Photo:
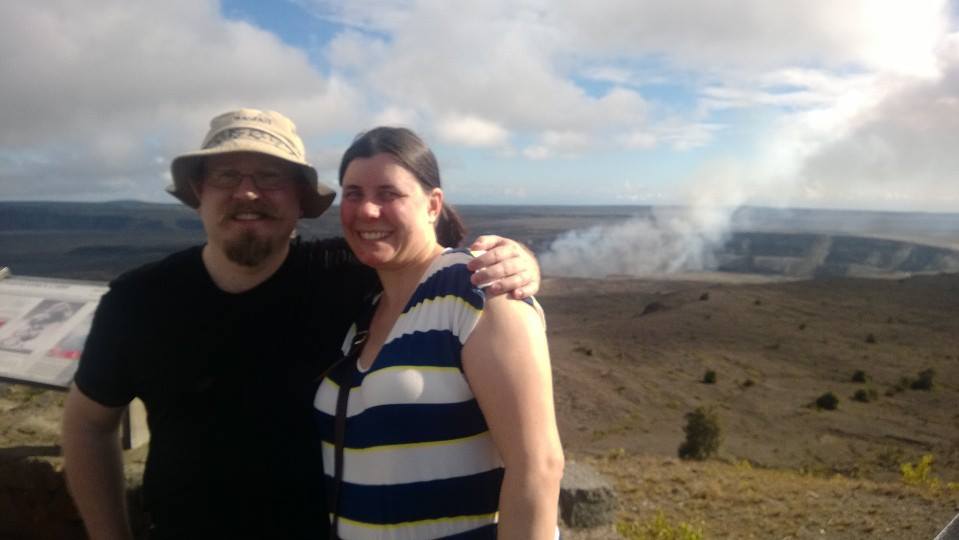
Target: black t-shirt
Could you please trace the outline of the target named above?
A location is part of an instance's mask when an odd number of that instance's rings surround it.
[[[173,535],[314,538],[325,538],[328,521],[322,486],[321,458],[310,412],[318,375],[336,358],[345,332],[368,296],[379,286],[374,272],[354,260],[342,239],[293,243],[287,260],[271,278],[249,291],[235,295],[218,289],[203,266],[200,247],[191,248],[125,274],[114,281],[98,307],[75,380],[82,393],[105,406],[123,406],[136,396],[146,404],[151,440],[144,478],[145,505],[156,523]]]

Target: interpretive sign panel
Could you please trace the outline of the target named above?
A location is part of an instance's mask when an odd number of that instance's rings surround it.
[[[35,384],[65,388],[71,382],[90,327],[95,309],[101,297],[108,289],[106,284],[42,278],[18,277],[0,279],[0,377]]]

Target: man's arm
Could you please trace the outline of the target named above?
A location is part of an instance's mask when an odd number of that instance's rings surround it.
[[[532,298],[539,290],[541,279],[539,265],[532,251],[524,245],[511,239],[493,235],[485,235],[477,238],[469,248],[474,251],[486,251],[469,262],[468,268],[475,273],[471,279],[474,286],[489,284],[484,290],[491,295],[506,294],[515,299]]]
[[[73,384],[66,399],[62,435],[62,441],[68,487],[80,513],[90,537],[95,540],[132,539],[132,533],[127,515],[122,458],[119,436],[119,430],[124,407],[106,407],[91,399]]]
[[[539,290],[541,278],[539,266],[534,254],[524,245],[514,240],[493,235],[479,236],[469,248],[473,251],[486,251],[469,262],[469,269],[474,272],[471,280],[474,285],[489,285],[483,289],[490,295],[509,294],[512,298],[519,299],[533,297]],[[308,241],[311,261],[310,272],[341,271],[348,269],[354,272],[358,268],[369,269],[356,260],[346,242],[341,238],[325,239]],[[374,283],[378,283],[373,272],[369,270],[368,275],[363,272],[365,282],[370,284],[365,288],[372,288]]]

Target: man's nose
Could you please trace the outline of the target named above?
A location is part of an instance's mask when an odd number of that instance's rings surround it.
[[[254,181],[254,175],[241,175],[240,181],[234,189],[232,194],[233,198],[245,200],[255,200],[260,198],[260,192]]]

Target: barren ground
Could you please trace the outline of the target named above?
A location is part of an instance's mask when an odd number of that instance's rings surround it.
[[[647,522],[661,510],[670,521],[697,524],[709,538],[931,538],[959,509],[959,490],[905,487],[899,467],[930,453],[936,458],[932,473],[946,483],[959,477],[959,275],[937,275],[895,280],[846,279],[763,283],[747,278],[742,283],[694,281],[600,280],[547,280],[541,300],[548,315],[558,411],[565,448],[572,458],[593,462],[615,481],[621,500],[620,522]],[[683,438],[684,415],[698,406],[713,406],[721,420],[723,441],[717,457],[703,464],[675,459]],[[936,372],[933,391],[891,390],[901,379],[930,368]],[[809,404],[829,390],[840,399],[837,411],[818,410]],[[856,389],[875,389],[879,399],[865,404],[851,399]],[[717,372],[716,384],[702,383],[706,369]],[[866,372],[866,384],[850,380],[855,370]],[[654,302],[660,309],[642,314]]]
[[[604,280],[546,279],[540,299],[547,313],[560,427],[569,459],[591,462],[613,480],[620,498],[618,520],[622,526],[649,522],[660,510],[671,523],[686,523],[702,529],[706,538],[931,538],[959,509],[959,492],[944,486],[959,477],[959,275],[924,276],[894,280],[843,279],[789,282],[751,279],[719,280],[697,274],[697,281],[610,279]],[[0,385],[0,451],[6,456],[56,454],[62,394],[15,385]],[[683,436],[684,415],[698,406],[713,406],[721,420],[723,440],[717,456],[705,462],[686,462],[675,457]],[[941,488],[904,486],[898,467],[905,462],[916,463],[923,454],[935,455],[934,475],[942,480]],[[930,368],[935,370],[933,390],[891,390],[901,379]],[[829,390],[840,399],[837,411],[818,410],[809,404]],[[856,389],[875,389],[879,399],[865,404],[850,399]],[[716,371],[716,384],[701,383],[707,369]],[[855,370],[865,371],[867,383],[851,382]],[[654,301],[659,309],[642,314]]]

